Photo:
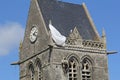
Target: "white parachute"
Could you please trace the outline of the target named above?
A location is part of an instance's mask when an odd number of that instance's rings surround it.
[[[65,46],[66,37],[61,34],[51,23],[49,23],[49,27],[51,34],[52,38],[56,44],[57,45],[61,46]]]

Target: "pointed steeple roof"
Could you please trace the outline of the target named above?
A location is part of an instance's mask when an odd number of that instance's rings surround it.
[[[53,24],[53,26],[55,26],[58,31],[61,31],[59,32],[66,36],[70,36],[69,35],[70,30],[74,28],[74,26],[77,26],[78,30],[78,31],[81,35],[82,38],[88,40],[94,40],[98,41],[100,40],[99,35],[96,29],[95,28],[94,24],[93,24],[92,20],[89,15],[86,6],[85,8],[85,4],[80,5],[76,4],[68,3],[56,0],[37,0],[39,7],[43,17],[43,19],[47,28],[49,29],[48,24],[49,26],[49,20],[51,20]]]

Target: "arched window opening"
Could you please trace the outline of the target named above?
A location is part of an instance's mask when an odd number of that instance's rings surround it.
[[[78,80],[78,63],[76,59],[77,58],[71,57],[69,60],[69,73],[68,71],[69,80]]]
[[[34,68],[32,64],[31,65],[30,63],[29,68],[30,80],[34,80],[34,75],[35,73]]]
[[[91,74],[92,69],[92,65],[89,59],[85,58],[82,62],[82,80],[92,80],[91,76],[92,72]]]
[[[37,67],[37,74],[38,80],[42,80],[42,74],[41,65],[40,61],[37,61],[36,65]]]

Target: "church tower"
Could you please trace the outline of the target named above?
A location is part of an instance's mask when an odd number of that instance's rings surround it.
[[[71,3],[64,2],[56,0],[31,0],[30,8],[29,12],[28,17],[25,33],[23,42],[21,43],[20,52],[20,59],[18,63],[20,67],[20,80],[108,80],[108,68],[106,46],[106,38],[104,34],[102,37],[100,37],[92,20],[84,3],[80,5]],[[51,29],[50,27],[51,24]]]

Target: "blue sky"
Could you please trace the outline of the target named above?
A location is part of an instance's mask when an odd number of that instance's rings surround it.
[[[18,61],[19,59],[19,52],[18,48],[20,40],[22,40],[22,39],[24,32],[28,15],[30,0],[0,0],[0,65],[0,80],[19,80],[19,67],[17,66],[11,66],[10,64],[15,61]],[[119,44],[120,46],[120,36],[118,36],[120,31],[120,0],[62,0],[60,1],[65,1],[73,3],[81,4],[83,2],[85,3],[93,20],[95,25],[97,29],[101,36],[102,29],[104,28],[106,32],[107,38],[107,48],[110,52],[110,50],[115,50],[119,52],[117,54],[109,55],[108,56],[108,60],[109,76],[110,80],[119,80],[120,70],[120,52],[119,54],[120,49]]]

